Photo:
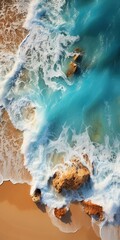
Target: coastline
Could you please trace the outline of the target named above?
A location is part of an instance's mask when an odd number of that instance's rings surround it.
[[[21,132],[14,127],[6,111],[3,111],[1,118],[0,125],[0,142],[1,146],[0,151],[0,183],[2,183],[2,181],[10,180],[14,183],[26,183],[30,184],[32,178],[30,174],[24,165],[24,157],[21,153],[21,147],[23,139],[22,132]]]
[[[78,240],[79,236],[83,240],[88,240],[91,235],[91,240],[97,240],[101,239],[97,237],[92,228],[91,220],[82,210],[79,217],[81,217],[80,222],[82,225],[80,229],[75,233],[65,233],[61,232],[58,228],[53,225],[47,213],[41,211],[37,206],[32,200],[30,196],[30,186],[25,183],[21,181],[30,183],[31,179],[29,172],[25,169],[24,164],[24,159],[20,153],[20,149],[22,142],[22,133],[14,128],[6,112],[4,112],[2,116],[1,127],[1,134],[3,130],[3,134],[0,135],[5,137],[3,142],[4,148],[6,142],[9,143],[9,147],[5,148],[0,163],[0,169],[1,175],[3,172],[8,173],[7,177],[8,179],[12,176],[16,183],[19,177],[21,183],[13,184],[9,181],[5,181],[0,187],[0,227],[0,235],[2,240],[32,240],[34,239],[39,240],[40,238],[54,240],[54,239],[61,240],[61,238],[64,240]],[[73,212],[78,216],[78,211],[80,211],[80,206],[78,209],[77,205],[72,207]],[[13,166],[13,162],[16,163],[19,161],[19,163],[14,169],[12,172]],[[8,159],[10,164],[9,166],[9,172],[8,172],[7,165]],[[5,168],[3,168],[3,162],[6,163]],[[17,150],[18,154],[15,154]],[[10,155],[12,156],[10,159]]]
[[[56,227],[52,225],[51,221],[47,214],[47,213],[41,211],[32,201],[29,195],[30,187],[26,184],[15,184],[15,185],[8,181],[3,183],[0,187],[0,227],[1,225],[0,232],[1,240],[33,240],[33,239],[37,240],[41,239],[47,240],[48,238],[51,240],[57,239],[58,240],[72,240],[72,239],[76,240],[80,239],[85,240],[93,239],[91,240],[98,240],[101,239],[97,237],[92,228],[90,218],[81,210],[82,222],[86,224],[82,226],[80,230],[75,233],[63,233],[59,231]],[[75,211],[78,211],[76,206]]]
[[[21,147],[23,140],[23,133],[17,129],[15,129],[6,111],[1,109],[0,136],[1,149],[0,152],[0,185],[0,210],[0,227],[0,240],[36,240],[43,239],[58,240],[62,238],[64,240],[86,240],[90,239],[95,240],[99,240],[100,238],[96,236],[92,228],[91,219],[88,217],[90,200],[87,203],[88,210],[86,215],[78,205],[72,205],[72,212],[76,222],[79,221],[79,215],[81,227],[80,230],[75,233],[64,233],[54,226],[53,225],[47,213],[46,214],[44,206],[41,211],[37,205],[32,202],[30,195],[30,186],[32,179],[31,175],[33,169],[31,168],[31,174],[26,168],[23,155],[21,152]],[[6,74],[10,72],[15,62],[16,54],[20,44],[28,32],[24,27],[23,23],[26,17],[28,9],[22,6],[21,10],[14,5],[25,0],[17,0],[1,0],[0,6],[2,15],[0,22],[1,30],[0,41],[0,45],[2,52],[0,59],[1,65],[1,76],[5,79]],[[99,197],[103,196],[103,200],[100,206],[104,205],[104,209],[107,209],[108,219],[111,222],[110,203],[111,205],[111,198],[115,204],[119,204],[119,178],[117,178],[118,182],[113,180],[119,175],[118,164],[119,166],[119,152],[118,155],[118,161],[117,158],[117,153],[110,150],[110,155],[111,159],[107,158],[107,151],[105,151],[105,157],[108,162],[104,160],[104,155],[100,156],[101,162],[100,167],[96,168],[97,175],[99,171],[102,177],[100,180],[100,184],[96,183],[96,189],[102,186],[102,180],[104,184],[104,175],[105,177],[108,169],[108,177],[110,177],[111,169],[113,169],[113,174],[111,174],[111,186],[113,186],[113,192],[112,190],[108,196],[106,192],[107,187],[104,192],[100,191]],[[120,235],[120,230],[119,226],[107,224],[101,229],[101,240],[113,239],[118,240]],[[99,115],[95,114],[96,110],[94,110],[90,118],[91,124],[94,118],[94,127],[91,139],[94,142],[99,142],[99,138],[102,127],[102,121]],[[21,75],[20,78],[27,85],[28,73],[26,69]],[[98,232],[97,225],[93,221],[93,227],[96,232]],[[119,205],[115,217],[119,219]],[[110,113],[109,111],[105,113],[106,119]],[[116,118],[113,126],[118,124]],[[115,156],[117,165],[115,166],[114,160]],[[112,107],[114,108],[113,104],[111,107],[111,116],[112,114]],[[71,72],[67,72],[68,78]],[[104,86],[101,85],[103,90],[105,90]],[[30,0],[26,0],[26,5]],[[104,75],[99,75],[103,79]],[[112,164],[111,160],[112,158],[114,164]],[[77,67],[77,65],[73,65],[73,67]],[[116,102],[116,106],[120,106]],[[93,83],[94,81],[94,75],[93,77]],[[89,38],[88,41],[90,45]],[[104,34],[105,40],[106,38]],[[22,87],[24,87],[23,83]],[[104,170],[106,166],[106,170]],[[112,47],[112,40],[111,45]],[[111,98],[112,100],[112,93]]]

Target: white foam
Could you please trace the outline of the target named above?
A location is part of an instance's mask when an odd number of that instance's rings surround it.
[[[24,27],[30,30],[36,23],[36,21],[38,25],[40,24],[46,26],[46,22],[44,18],[44,14],[46,15],[49,21],[49,24],[51,21],[53,25],[57,26],[64,23],[60,15],[61,10],[65,3],[65,0],[50,0],[45,2],[44,0],[38,1],[40,0],[36,0],[32,1],[29,7],[28,14],[26,20],[24,24]],[[43,16],[43,21],[42,19]],[[38,14],[38,18],[37,16]]]
[[[23,154],[22,156],[20,153],[20,146],[22,142],[22,135],[17,133],[17,129],[15,132],[11,125],[8,119],[6,120],[2,120],[2,124],[0,124],[0,168],[0,183],[1,185],[3,181],[5,181],[9,180],[14,183],[28,183],[30,186],[31,182],[30,177],[27,171],[24,166]]]
[[[15,6],[17,9],[19,13],[27,13],[28,12],[28,8],[31,1],[29,0],[16,0],[14,4],[13,3],[13,8]]]
[[[119,240],[120,238],[120,226],[106,225],[108,226],[103,226],[101,230],[101,240]]]
[[[6,3],[5,5],[3,1],[0,11],[1,19],[5,20],[6,24],[5,24],[4,28],[1,29],[1,35],[3,35],[4,39],[4,44],[1,43],[0,45],[1,49],[0,60],[0,105],[4,105],[3,98],[2,100],[3,95],[5,98],[5,95],[9,89],[8,88],[8,81],[10,85],[10,81],[12,80],[11,77],[15,75],[12,74],[19,68],[20,61],[21,62],[20,58],[15,55],[19,55],[15,53],[19,52],[19,49],[17,52],[17,48],[16,39],[17,35],[16,30],[18,30],[21,26],[23,22],[24,15],[27,14],[28,7],[30,0],[17,0],[13,2],[12,5],[8,3],[7,7],[7,11],[8,11],[6,14]],[[11,13],[11,17],[9,18],[12,18],[12,13],[16,21],[12,22],[10,20],[10,26],[6,26],[9,25],[7,22],[8,21],[6,17],[8,13],[9,12]],[[9,32],[11,36],[11,30],[12,32],[12,41],[14,42],[9,42],[11,41],[11,37],[9,37]],[[20,19],[20,14],[23,14],[23,18],[21,17]],[[11,46],[12,43],[12,48]],[[5,28],[5,32],[4,30]],[[10,45],[10,49],[9,47]]]
[[[79,39],[77,38],[79,37],[74,37],[57,32],[57,33],[54,32],[52,33],[48,30],[38,26],[34,26],[30,34],[27,42],[21,48],[20,58],[24,58],[25,60],[25,68],[29,70],[30,71],[31,69],[35,72],[41,71],[42,77],[44,80],[46,85],[55,90],[63,89],[63,84],[57,82],[53,79],[61,77],[68,84],[67,78],[66,77],[62,70],[62,61],[63,56],[67,58],[67,51],[65,47],[68,45],[72,44]],[[23,55],[24,52],[24,57]]]
[[[0,173],[0,186],[3,182],[3,177]]]
[[[92,227],[97,236],[100,237],[100,225],[99,227],[100,223],[98,222],[93,218],[91,220]]]

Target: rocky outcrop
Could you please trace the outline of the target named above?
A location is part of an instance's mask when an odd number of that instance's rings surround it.
[[[76,53],[73,57],[74,62],[75,61],[78,61],[81,55],[80,53]]]
[[[84,212],[90,216],[90,217],[93,216],[97,217],[97,220],[103,221],[104,219],[104,214],[102,206],[100,206],[91,202],[92,201],[87,201],[83,200],[81,203],[84,209]],[[70,208],[64,207],[59,209],[55,208],[54,211],[54,213],[57,218],[60,219],[65,216],[69,209]]]
[[[72,77],[73,74],[78,70],[79,66],[79,64],[82,60],[82,58],[84,54],[83,50],[79,49],[81,48],[76,48],[74,51],[75,54],[74,55],[72,60],[69,64],[68,69],[66,73],[67,78],[68,77]]]
[[[102,206],[100,206],[91,202],[92,201],[82,201],[81,203],[84,208],[85,214],[86,212],[89,216],[93,216],[91,215],[98,217],[98,219],[102,221],[104,219],[104,215]]]
[[[76,190],[86,182],[87,182],[90,176],[90,172],[89,171],[83,164],[78,161],[75,161],[74,159],[71,166],[66,166],[66,168],[63,172],[63,170],[61,170],[55,173],[53,178],[52,183],[56,190],[60,193],[63,190],[61,189],[72,190]]]
[[[37,203],[40,202],[41,194],[41,193],[40,189],[37,188],[34,192],[32,196],[32,198],[33,202]]]
[[[59,209],[55,208],[54,211],[54,213],[57,218],[60,219],[64,216],[65,216],[66,212],[67,214],[68,208],[66,207],[64,207]]]
[[[66,75],[68,77],[70,77],[76,72],[77,68],[77,64],[73,62],[70,62]]]
[[[84,54],[83,50],[79,48],[77,48],[74,50],[75,54],[73,57],[73,60],[77,62],[77,61],[81,61]]]

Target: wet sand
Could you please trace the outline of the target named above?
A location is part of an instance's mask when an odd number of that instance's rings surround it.
[[[26,12],[26,11],[19,12],[16,6],[14,6],[15,2],[15,0],[1,0],[0,3],[0,47],[2,51],[8,51],[14,53],[15,53],[19,45],[26,35],[28,33],[27,30],[22,27],[27,13]]]
[[[29,195],[29,186],[26,184],[17,184],[13,185],[12,183],[8,182],[4,182],[0,187],[0,240],[41,240],[39,239],[50,240],[80,240],[78,239],[85,240],[100,240],[95,234],[91,226],[90,219],[86,214],[81,211],[81,222],[85,223],[85,226],[82,226],[80,230],[76,233],[71,234],[65,233],[60,232],[56,227],[52,225],[51,221],[46,213],[42,212],[32,201]]]
[[[24,157],[21,153],[21,146],[23,139],[22,132],[14,128],[13,124],[12,124],[6,111],[3,111],[3,114],[1,118],[0,125],[0,177],[1,179],[1,175],[5,181],[9,179],[15,182],[16,183],[21,183],[25,182],[26,183],[30,183],[31,181],[31,176],[30,174],[24,166]]]

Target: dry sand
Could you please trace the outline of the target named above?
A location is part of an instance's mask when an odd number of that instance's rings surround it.
[[[9,182],[4,182],[0,187],[0,240],[38,240],[42,239],[47,240],[74,240],[97,240],[99,239],[95,234],[91,227],[90,218],[86,214],[81,211],[81,222],[86,224],[76,233],[71,234],[65,233],[60,232],[55,226],[53,226],[47,214],[41,211],[32,201],[29,195],[29,186],[25,184],[18,184],[14,185]],[[77,206],[75,210],[77,212]]]

